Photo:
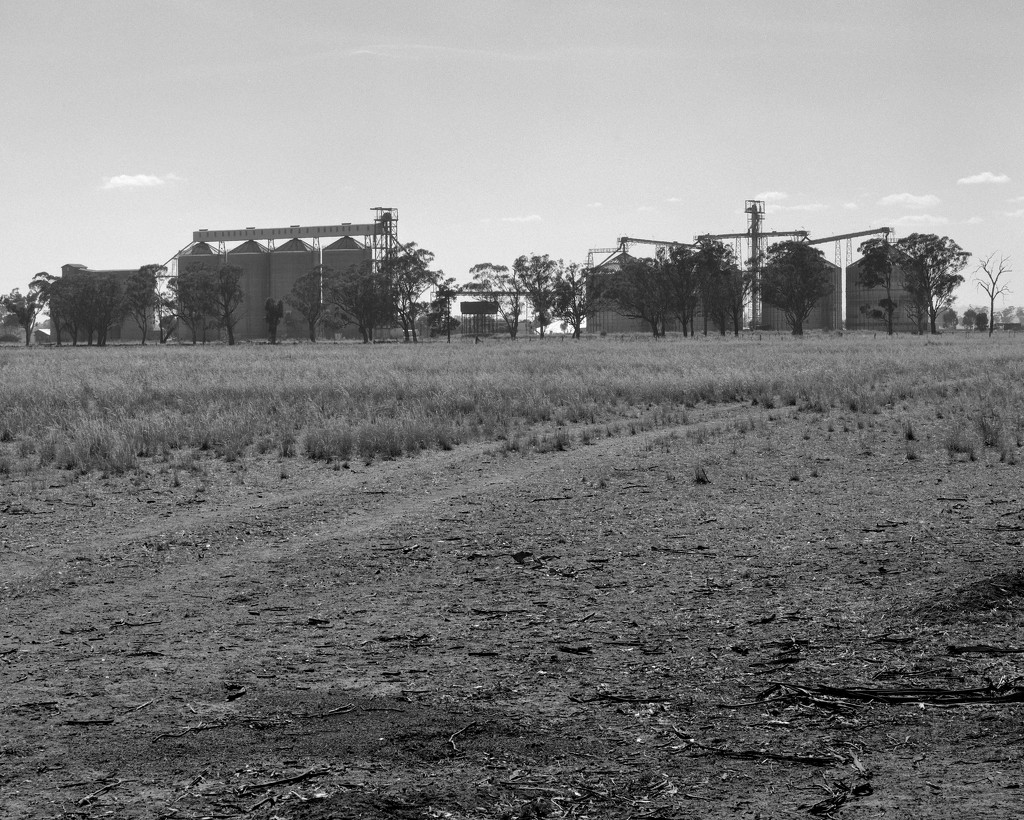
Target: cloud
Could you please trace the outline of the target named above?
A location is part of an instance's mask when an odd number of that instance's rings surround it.
[[[847,202],[843,204],[844,209],[851,210],[856,210],[860,207],[858,203],[850,201],[852,202]]]
[[[657,210],[655,207],[647,205],[637,207],[638,212],[646,213],[653,212]]]
[[[973,225],[982,223],[984,221],[981,217],[973,216],[967,219],[965,224]]]
[[[931,194],[921,195],[916,195],[908,193],[902,193],[888,195],[879,200],[880,205],[888,206],[893,205],[910,208],[929,207],[939,204],[940,200],[937,196]]]
[[[181,181],[180,177],[172,173],[161,176],[142,174],[131,175],[123,174],[107,178],[101,187],[105,190],[125,188],[143,188],[158,187],[173,182]]]
[[[671,203],[679,203],[683,201],[681,198],[673,196],[666,199],[665,201]]]
[[[1024,217],[1024,208],[1015,211],[1005,212],[1004,215],[1008,217],[1015,218],[1020,218]]]
[[[1006,174],[995,174],[989,171],[985,171],[971,176],[958,179],[956,184],[966,184],[1005,183],[1011,180]]]
[[[910,215],[901,217],[893,222],[894,226],[912,226],[916,225],[931,226],[938,226],[948,224],[949,220],[945,217],[926,214],[920,214],[918,215]]]
[[[500,221],[511,223],[525,223],[538,222],[542,221],[542,216],[535,214],[530,215],[507,217],[503,217]]]
[[[1011,198],[1007,200],[1007,201],[1011,203],[1024,202],[1024,196],[1020,196],[1020,197]]]
[[[603,206],[604,205],[600,202],[591,202],[593,203],[589,203],[586,207],[594,209],[602,208]]]
[[[766,207],[769,213],[781,212],[815,212],[827,209],[827,205],[820,203],[809,203],[805,204],[788,206],[786,205],[770,205]]]
[[[756,200],[762,200],[766,202],[777,202],[788,198],[788,194],[784,192],[774,191],[767,191],[759,193],[755,197]]]

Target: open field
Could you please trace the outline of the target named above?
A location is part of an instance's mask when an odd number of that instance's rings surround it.
[[[508,344],[0,350],[0,816],[16,818],[360,818],[1017,817],[1022,808],[1022,596],[1024,345],[1013,339],[847,337],[551,341]]]
[[[642,426],[679,422],[688,407],[737,401],[821,411],[843,407],[868,411],[909,398],[935,398],[970,414],[981,401],[993,404],[1010,427],[1024,425],[1024,411],[1012,409],[1024,369],[1014,337],[993,340],[967,337],[878,339],[867,336],[746,339],[716,338],[669,342],[600,340],[408,346],[308,345],[295,346],[66,348],[0,349],[0,442],[18,444],[2,454],[1,471],[30,471],[40,465],[83,471],[124,472],[154,458],[159,464],[189,451],[208,451],[232,461],[254,451],[290,454],[295,448],[314,458],[369,459],[501,438],[512,443],[531,427],[610,424],[617,430],[625,417],[646,416]]]

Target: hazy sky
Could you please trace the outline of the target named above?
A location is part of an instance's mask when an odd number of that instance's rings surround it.
[[[818,236],[879,226],[949,235],[973,254],[1007,253],[1016,267],[1008,303],[1024,304],[1024,6],[1019,0],[842,2],[685,2],[681,0],[565,2],[312,2],[0,0],[0,62],[4,85],[0,175],[0,292],[25,285],[34,273],[74,261],[95,268],[132,268],[169,259],[197,229],[370,221],[374,205],[399,208],[399,237],[435,251],[437,267],[462,280],[476,262],[510,263],[521,253],[540,253],[584,262],[588,248],[613,246],[619,235],[688,240],[698,233],[744,230],[743,200],[757,197],[768,201],[767,230],[803,228]],[[983,301],[971,286],[960,303]]]

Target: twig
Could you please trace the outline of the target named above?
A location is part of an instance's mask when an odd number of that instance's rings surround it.
[[[453,754],[457,754],[458,750],[454,741],[456,737],[462,734],[472,727],[476,725],[476,722],[471,722],[467,726],[451,735],[448,740],[448,743],[452,746]]]
[[[845,762],[843,758],[837,755],[827,756],[817,756],[780,754],[764,750],[738,750],[709,746],[684,736],[675,729],[673,731],[690,745],[713,754],[736,759],[759,760],[771,760],[815,766],[833,766]]]
[[[180,737],[190,733],[225,727],[226,723],[222,722],[217,722],[213,723],[201,723],[196,726],[190,727],[186,727],[179,732],[171,733],[163,733],[155,737],[153,741],[168,737]]]
[[[307,718],[319,718],[348,713],[355,710],[355,703],[351,703],[346,705],[333,708],[324,712],[320,713],[306,714],[301,716]]]
[[[598,701],[603,701],[617,703],[665,703],[670,702],[674,699],[668,697],[650,696],[640,696],[618,695],[607,693],[600,693],[590,698],[580,698],[569,695],[569,699],[575,702],[582,703],[586,703]]]
[[[241,787],[238,792],[241,796],[249,792],[277,786],[293,784],[314,777],[326,774],[330,772],[330,768],[321,768],[317,769],[311,769],[298,775],[278,779],[271,781]]]
[[[257,809],[266,804],[275,802],[277,798],[275,794],[268,794],[261,800],[248,809],[246,813],[251,814],[257,810]]]
[[[125,781],[121,780],[106,785],[87,795],[76,802],[76,806],[85,806],[91,803],[94,799],[102,794],[115,788]]]
[[[865,688],[844,688],[823,685],[808,687],[776,682],[773,687],[762,694],[761,699],[775,692],[789,690],[789,698],[795,697],[809,699],[817,705],[825,705],[828,701],[822,701],[814,696],[822,696],[840,701],[856,701],[892,704],[925,703],[936,705],[955,705],[975,703],[1009,703],[1024,702],[1024,687],[1009,684],[972,689],[952,690],[932,688],[879,689]],[[782,699],[788,699],[784,693]],[[773,701],[781,699],[776,697]]]

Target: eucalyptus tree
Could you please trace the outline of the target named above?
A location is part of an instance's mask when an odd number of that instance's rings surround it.
[[[147,342],[148,332],[159,309],[158,277],[166,272],[166,267],[158,264],[149,264],[143,266],[126,280],[124,287],[124,308],[126,313],[133,318],[141,333],[141,342],[144,346]]]
[[[963,284],[965,278],[960,274],[971,255],[948,237],[939,237],[934,234],[919,234],[915,233],[894,242],[897,260],[904,271],[904,285],[914,304],[910,308],[911,313],[927,319],[931,335],[937,334],[937,318],[942,311],[951,306],[956,288]]]
[[[201,334],[203,343],[207,342],[207,331],[211,323],[215,318],[215,307],[213,294],[214,282],[212,273],[206,265],[201,263],[191,262],[168,282],[178,319],[190,329],[193,346]]]
[[[896,262],[896,251],[887,239],[882,237],[873,237],[862,243],[858,249],[862,256],[858,269],[858,283],[862,288],[873,289],[881,286],[886,294],[878,303],[877,307],[864,305],[862,309],[874,318],[883,319],[888,335],[894,335],[894,319],[899,303],[893,298],[895,289],[899,287],[900,270]]]
[[[517,339],[520,323],[525,313],[528,299],[525,285],[516,269],[490,263],[479,263],[470,268],[471,281],[465,286],[464,291],[479,294],[495,301],[511,339]]]
[[[234,329],[240,318],[237,311],[241,304],[244,297],[241,281],[244,269],[235,265],[226,264],[218,267],[213,276],[212,303],[216,324],[227,331],[229,345],[235,345]]]
[[[397,253],[384,264],[394,291],[397,318],[402,327],[406,341],[418,342],[417,321],[429,311],[429,304],[423,297],[438,283],[441,273],[429,269],[435,257],[431,251],[419,247],[414,243],[407,243],[399,248]]]
[[[23,294],[17,287],[9,293],[0,297],[0,305],[13,316],[24,332],[26,346],[31,345],[31,338],[37,317],[45,305],[45,301],[39,289],[30,284],[27,292]]]
[[[803,325],[817,303],[833,290],[828,264],[821,250],[804,242],[790,240],[773,244],[768,248],[761,276],[761,294],[764,301],[782,311],[791,327],[793,335],[803,335]]]
[[[673,273],[670,261],[666,258],[637,258],[623,255],[619,270],[601,276],[600,296],[609,300],[620,315],[641,320],[648,324],[654,337],[664,336],[667,320],[672,313],[674,293]]]
[[[375,329],[387,326],[393,322],[396,311],[396,299],[392,280],[383,267],[375,266],[370,259],[324,279],[324,300],[334,311],[334,316],[342,322],[356,324],[364,343],[372,343]]]
[[[696,313],[701,303],[702,279],[696,254],[692,246],[678,245],[670,248],[667,252],[662,251],[660,257],[669,278],[670,296],[670,312],[681,324],[684,336],[696,335],[694,326]]]
[[[444,334],[450,344],[452,330],[457,328],[460,324],[459,320],[453,318],[451,312],[453,300],[461,293],[454,277],[444,277],[443,272],[439,271],[434,291],[434,297],[428,305],[427,316],[431,336]]]
[[[311,342],[316,342],[317,328],[328,307],[325,298],[325,282],[335,275],[333,269],[324,265],[317,265],[295,280],[289,294],[285,296],[285,301],[301,314],[307,325],[308,337]],[[277,326],[283,316],[284,307],[280,299],[275,303],[273,299],[268,299],[264,309],[271,343],[276,343]]]
[[[733,248],[718,240],[703,236],[690,252],[701,305],[705,316],[713,318],[723,336],[731,324],[734,335],[738,336],[742,326],[747,304],[752,296],[754,287],[754,276],[752,272],[740,270]]]
[[[531,307],[541,339],[545,336],[546,327],[554,318],[554,309],[556,297],[555,287],[558,268],[558,262],[550,259],[548,255],[534,255],[528,256],[522,255],[513,262],[513,270]]]
[[[554,317],[563,321],[572,329],[573,339],[580,339],[582,326],[588,315],[593,312],[597,300],[591,285],[592,272],[578,263],[565,263],[559,259],[555,276],[553,312]]]

